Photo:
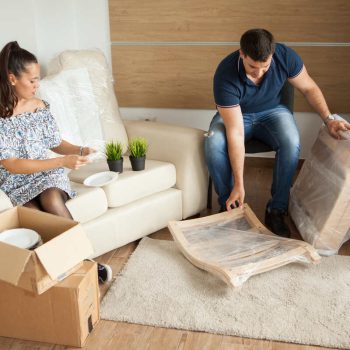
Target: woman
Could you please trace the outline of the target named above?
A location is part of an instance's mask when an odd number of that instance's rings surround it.
[[[5,45],[0,54],[0,173],[0,189],[6,193],[14,206],[21,205],[40,210],[56,215],[73,219],[65,203],[68,199],[76,197],[76,192],[72,191],[68,177],[64,174],[64,167],[71,169],[77,169],[88,163],[87,155],[95,151],[91,148],[78,146],[61,139],[56,122],[50,111],[49,104],[36,97],[35,94],[39,86],[40,74],[40,67],[35,56],[22,48],[14,41]],[[107,265],[99,264],[99,281],[104,282],[111,279],[111,268]],[[63,157],[48,158],[48,153],[50,149]]]

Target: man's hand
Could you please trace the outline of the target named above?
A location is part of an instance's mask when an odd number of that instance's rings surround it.
[[[341,139],[341,137],[338,132],[341,131],[346,131],[350,130],[350,124],[344,121],[340,120],[331,120],[326,123],[330,135],[337,139]]]
[[[226,207],[227,211],[229,211],[235,208],[239,207],[241,208],[244,202],[245,194],[244,186],[235,185],[230,195],[230,196],[226,202]]]

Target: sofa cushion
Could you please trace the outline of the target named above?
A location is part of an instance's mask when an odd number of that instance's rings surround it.
[[[74,198],[67,201],[66,204],[69,210],[73,217],[73,219],[79,222],[84,223],[94,219],[106,212],[108,208],[107,199],[104,192],[101,188],[95,188],[87,187],[81,184],[72,182],[71,185],[73,190],[77,191],[78,195]]]
[[[127,134],[121,118],[119,114],[118,104],[114,93],[113,82],[113,78],[102,51],[98,50],[69,50],[63,52],[47,65],[49,74],[55,74],[63,70],[70,69],[85,68],[88,70],[98,109],[105,141],[115,139],[122,143],[124,147],[124,151],[126,151],[128,140]]]
[[[119,207],[137,200],[173,187],[176,182],[176,173],[175,166],[170,163],[152,160],[146,160],[145,170],[141,171],[132,171],[128,157],[124,157],[124,169],[123,173],[119,175],[117,180],[103,187],[102,186],[107,198],[109,208]],[[73,170],[69,174],[70,179],[75,182],[82,183],[89,176],[98,172],[108,171],[108,167],[106,161],[98,161],[90,164],[77,170]]]
[[[98,114],[98,110],[88,72],[86,68],[64,70],[57,74],[48,76],[41,80],[39,91],[39,96],[43,99],[50,103],[50,109],[56,120],[60,130],[62,138],[74,144],[81,145],[93,145],[96,140],[102,140],[103,136],[101,123]]]
[[[82,225],[94,248],[94,257],[101,255],[116,248],[124,245],[167,226],[168,222],[174,220],[181,220],[182,216],[182,208],[181,191],[173,188],[172,188],[148,197],[118,208],[110,209],[99,217]]]

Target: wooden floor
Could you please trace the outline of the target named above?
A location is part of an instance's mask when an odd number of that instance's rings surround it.
[[[161,328],[101,320],[87,340],[84,349],[95,350],[140,350],[145,349],[168,350],[203,350],[207,349],[220,350],[233,349],[238,350],[303,350],[330,349],[325,348],[278,342],[219,335],[181,330]],[[245,170],[246,194],[246,201],[263,223],[265,206],[269,196],[270,187],[272,176],[271,162],[265,162],[249,160]],[[20,340],[0,337],[0,350],[51,350],[74,349],[69,347]],[[137,246],[138,242],[134,242],[99,257],[97,261],[111,264],[115,278],[127,261],[129,256]],[[167,229],[163,229],[149,236],[153,238],[170,240],[171,236]],[[213,197],[213,209],[204,211],[201,216],[209,215],[217,212],[217,206]],[[347,242],[340,251],[341,254],[350,255],[350,242]],[[300,238],[294,225],[288,220],[294,238]],[[101,286],[101,298],[105,294],[111,284]]]

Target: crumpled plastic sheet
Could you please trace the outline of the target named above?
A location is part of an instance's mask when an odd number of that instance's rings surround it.
[[[342,135],[345,139],[338,140],[330,136],[326,127],[322,126],[317,139],[312,148],[310,157],[306,159],[295,183],[291,190],[289,211],[291,216],[303,239],[313,245],[321,255],[330,255],[337,254],[340,248],[350,237],[350,132],[344,132]]]

